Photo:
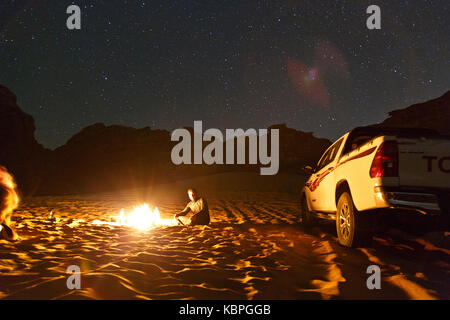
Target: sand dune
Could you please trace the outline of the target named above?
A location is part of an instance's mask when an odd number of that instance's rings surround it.
[[[302,183],[301,178],[295,176],[264,178],[247,174],[225,174],[167,185],[151,190],[134,190],[105,194],[73,196],[25,198],[14,216],[15,225],[21,239],[14,243],[0,240],[0,297],[6,299],[450,299],[450,260],[449,235],[442,232],[418,237],[393,229],[377,235],[372,248],[350,249],[342,248],[337,243],[333,225],[325,222],[311,229],[304,229],[298,223],[298,198],[292,191]],[[212,219],[211,225],[194,227],[164,226],[145,231],[139,231],[128,227],[98,226],[91,224],[94,219],[109,221],[118,215],[120,209],[146,202],[159,208],[162,217],[169,218],[184,207],[186,199],[183,189],[188,185],[196,185],[209,202]],[[366,267],[377,263],[382,269],[382,290],[368,290],[366,286]],[[68,290],[66,286],[66,267],[74,264],[80,266],[82,273],[82,290]],[[49,221],[48,215],[52,210],[57,220]],[[251,192],[257,188],[263,191]]]

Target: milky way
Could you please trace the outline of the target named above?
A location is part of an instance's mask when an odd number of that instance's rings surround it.
[[[351,128],[385,120],[387,112],[442,95],[450,87],[449,48],[450,39],[448,1],[191,1],[52,1],[16,1],[0,1],[0,82],[17,94],[19,106],[35,118],[38,141],[51,148],[64,144],[70,137],[86,126],[98,122],[130,126],[169,129],[192,125],[194,120],[202,120],[205,127],[230,128],[263,128],[276,123],[284,123],[293,128],[314,132],[316,136],[334,139]],[[68,30],[66,26],[66,9],[71,3],[81,7],[81,30]],[[381,9],[381,30],[368,30],[366,7],[376,3]]]

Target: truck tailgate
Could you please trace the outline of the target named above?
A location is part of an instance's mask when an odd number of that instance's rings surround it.
[[[446,139],[423,139],[398,139],[399,157],[399,183],[403,186],[413,186],[443,188],[450,188],[450,140]]]

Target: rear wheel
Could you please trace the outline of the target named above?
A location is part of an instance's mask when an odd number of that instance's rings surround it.
[[[340,244],[347,247],[364,246],[368,246],[371,244],[373,231],[373,214],[364,213],[358,212],[353,203],[351,195],[347,192],[343,192],[340,196],[337,204],[336,223],[336,228],[339,241]]]

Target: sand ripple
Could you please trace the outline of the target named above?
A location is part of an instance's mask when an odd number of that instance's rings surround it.
[[[0,297],[10,299],[187,299],[268,299],[389,298],[450,298],[449,281],[449,252],[446,246],[437,248],[413,239],[378,239],[373,249],[349,250],[337,245],[332,226],[323,225],[307,231],[298,226],[297,199],[295,195],[264,192],[260,193],[230,193],[208,197],[213,223],[209,226],[185,228],[177,226],[156,228],[142,232],[130,228],[92,225],[90,221],[112,219],[124,207],[136,205],[140,200],[131,194],[106,194],[86,197],[43,197],[26,199],[14,216],[16,227],[21,238],[16,244],[0,240]],[[367,290],[365,268],[374,262],[381,264],[386,281],[381,292]],[[160,197],[151,205],[158,205],[162,218],[168,218],[183,207],[183,199],[171,199]],[[68,290],[66,286],[66,268],[70,265],[79,265],[82,272],[82,290]],[[48,213],[53,210],[56,221],[48,221]]]

